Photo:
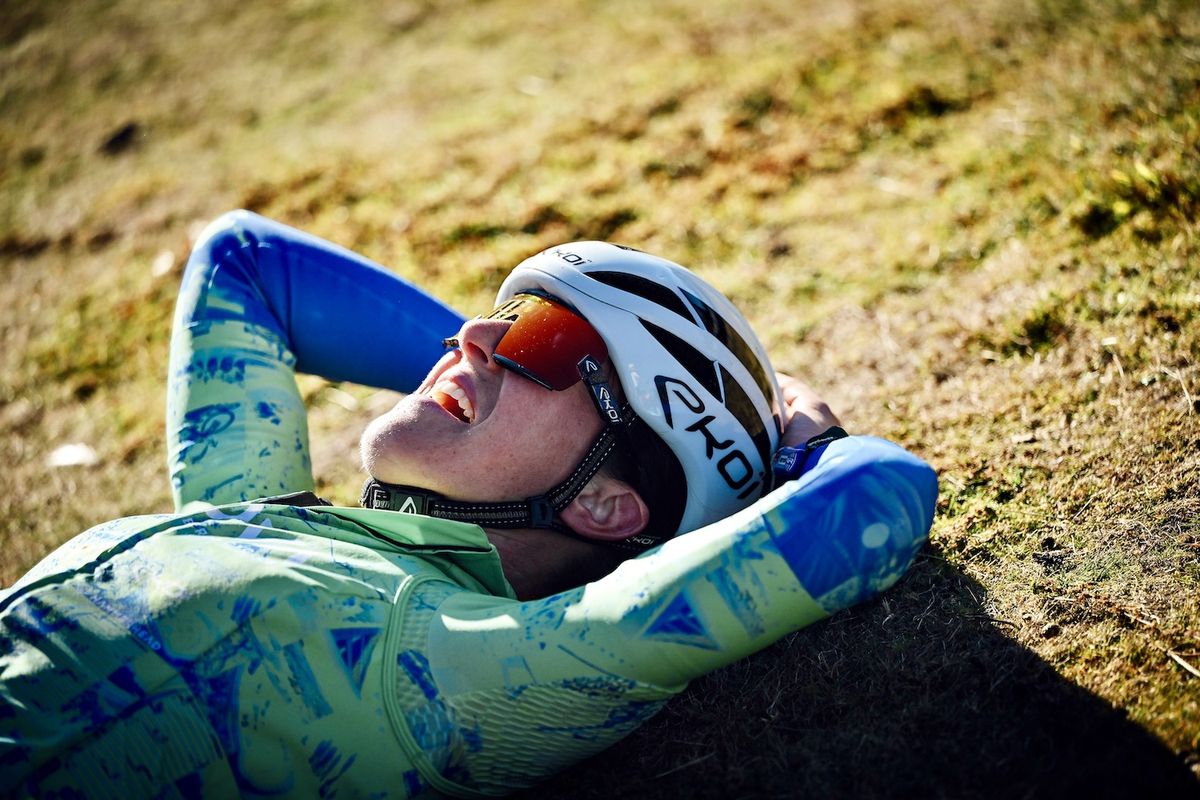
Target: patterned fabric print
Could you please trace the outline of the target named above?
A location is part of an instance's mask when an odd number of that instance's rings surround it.
[[[172,338],[168,393],[168,465],[177,509],[194,500],[216,505],[313,488],[305,409],[294,380],[295,359],[277,322],[247,285],[232,258],[217,263],[193,262],[186,275],[178,306],[175,332]]]
[[[415,748],[426,786],[456,795],[465,791],[496,795],[526,787],[619,741],[656,713],[675,691],[644,685],[576,662],[568,676],[541,683],[522,655],[492,662],[488,639],[483,633],[473,641],[474,652],[444,650],[445,641],[429,642],[430,626],[450,597],[487,610],[488,618],[513,620],[512,612],[523,604],[498,598],[483,598],[447,584],[429,582],[415,589],[406,613],[395,669],[396,715],[403,719]],[[437,680],[429,660],[465,665],[467,659],[485,664],[496,678],[477,691],[458,691],[454,683]],[[544,614],[530,629],[529,650],[538,650],[554,637],[553,621]]]
[[[488,795],[500,795],[528,787],[615,744],[657,713],[676,692],[610,676],[590,676],[560,681],[555,685],[530,684],[514,696],[512,691],[489,690],[454,696],[449,703],[458,716],[478,729],[480,745],[469,761],[469,780],[462,783]]]
[[[365,796],[405,783],[406,766],[383,706],[382,681],[386,634],[399,588],[408,575],[431,571],[419,558],[382,553],[346,530],[331,531],[303,509],[264,510],[251,504],[234,515],[215,509],[135,532],[100,555],[81,547],[71,568],[6,596],[0,615],[0,677],[0,788],[21,785],[36,795],[63,788],[128,797],[151,796],[172,786],[187,795],[225,796],[252,794],[326,797],[343,788]],[[64,568],[72,561],[68,544],[56,562]]]
[[[427,654],[429,624],[437,608],[446,598],[463,590],[459,587],[439,581],[427,581],[414,588],[409,596],[396,649],[395,663],[384,678],[394,689],[392,712],[401,740],[410,742],[410,756],[419,763],[405,779],[408,786],[429,789],[428,776],[438,775],[458,784],[469,785],[467,756],[481,749],[482,739],[477,728],[461,724],[454,712],[441,698],[430,673]]]
[[[147,515],[118,519],[98,525],[78,535],[50,554],[6,590],[0,591],[0,610],[7,602],[7,597],[40,580],[51,579],[56,575],[74,569],[80,564],[88,563],[102,554],[126,541],[133,532],[156,529],[156,524],[173,520],[175,515]]]
[[[929,529],[937,493],[936,478],[926,464],[895,445],[874,437],[850,437],[830,444],[819,465],[794,487],[812,498],[807,504],[781,503],[766,517],[775,543],[793,568],[797,578],[822,606],[831,610],[849,607],[892,586],[910,566]]]

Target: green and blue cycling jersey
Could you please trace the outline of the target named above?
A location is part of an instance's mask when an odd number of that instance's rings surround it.
[[[168,390],[168,455],[177,513],[120,519],[91,529],[58,549],[0,597],[0,794],[21,796],[144,797],[312,796],[333,797],[494,796],[527,786],[616,742],[650,717],[693,678],[753,653],[788,633],[883,590],[907,570],[931,523],[937,483],[929,466],[894,445],[866,436],[828,444],[803,476],[726,520],[670,541],[593,583],[540,600],[518,602],[483,531],[472,525],[387,511],[266,504],[252,499],[313,488],[304,411],[294,371],[410,391],[440,354],[439,340],[462,319],[428,295],[347,251],[243,211],[210,225],[188,264],[175,320]]]

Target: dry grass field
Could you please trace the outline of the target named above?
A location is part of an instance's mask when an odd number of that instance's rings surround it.
[[[1192,0],[925,0],[637,2],[491,0],[247,1],[9,0],[0,14],[0,585],[7,585],[62,541],[107,518],[170,508],[162,439],[166,345],[177,282],[197,227],[226,209],[245,206],[359,250],[469,312],[484,311],[508,267],[546,245],[581,238],[608,238],[691,265],[730,295],[756,324],[780,368],[801,375],[827,397],[851,431],[886,436],[927,459],[940,472],[941,496],[931,542],[908,577],[884,597],[787,638],[769,651],[701,680],[628,741],[563,775],[530,797],[924,797],[1195,796],[1200,794],[1200,41],[1200,6]],[[347,504],[357,496],[357,433],[392,398],[374,389],[304,378],[320,493]],[[93,465],[51,466],[57,448],[79,442],[93,449]]]

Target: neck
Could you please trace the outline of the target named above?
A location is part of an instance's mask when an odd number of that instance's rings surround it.
[[[605,575],[614,568],[621,558],[610,549],[598,544],[546,529],[485,529],[488,538],[498,551],[505,576],[521,600],[537,599],[576,587]]]

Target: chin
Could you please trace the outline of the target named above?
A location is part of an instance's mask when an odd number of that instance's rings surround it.
[[[394,410],[373,420],[362,433],[359,444],[362,465],[368,474],[380,481],[399,484],[409,484],[413,482],[403,464],[408,460],[401,456],[409,450],[405,445],[404,422],[403,418],[397,419]]]
[[[462,454],[458,442],[444,430],[449,422],[460,426],[435,404],[402,403],[370,423],[360,437],[360,453],[363,467],[373,478],[387,483],[414,486],[453,497],[454,487],[447,482],[451,475],[439,474],[439,465],[455,463]],[[428,405],[437,410],[434,415]]]

